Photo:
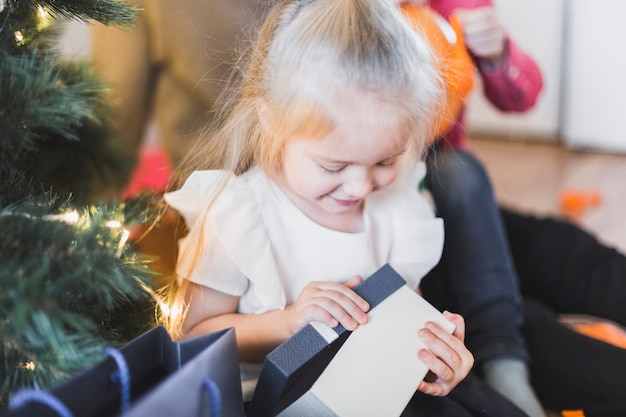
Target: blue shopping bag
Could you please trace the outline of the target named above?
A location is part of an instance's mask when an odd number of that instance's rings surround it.
[[[243,417],[244,413],[236,342],[234,329],[227,329],[180,342],[174,342],[162,326],[158,326],[135,339],[118,350],[109,349],[109,357],[51,391],[21,390],[11,397],[9,409],[3,416],[8,417],[37,416],[88,417],[130,416],[137,417],[144,416],[211,417],[224,416]]]

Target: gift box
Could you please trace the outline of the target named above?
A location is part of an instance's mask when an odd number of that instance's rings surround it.
[[[29,401],[7,412],[6,417],[31,416],[55,416],[62,415],[99,417],[120,415],[137,417],[165,415],[181,417],[188,416],[215,416],[217,411],[223,416],[244,417],[238,358],[234,329],[227,329],[180,342],[174,342],[162,326],[158,326],[135,339],[118,350],[109,350],[110,357],[100,362],[48,393],[40,392],[35,401]],[[14,396],[20,396],[19,390]]]
[[[369,322],[351,333],[341,326],[332,329],[320,323],[310,323],[270,353],[266,358],[247,416],[252,417],[294,416],[303,417],[345,416],[374,417],[400,415],[413,395],[419,383],[429,370],[417,357],[418,350],[426,346],[418,339],[417,332],[429,321],[434,321],[451,333],[455,327],[443,315],[407,285],[403,278],[389,265],[385,265],[353,290],[370,304]]]

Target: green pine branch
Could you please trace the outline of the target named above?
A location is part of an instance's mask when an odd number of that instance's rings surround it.
[[[136,8],[120,0],[66,0],[62,1],[54,0],[7,0],[6,5],[7,9],[14,7],[19,11],[34,12],[38,12],[42,7],[48,10],[54,19],[60,18],[82,20],[82,21],[93,20],[100,22],[107,25],[111,24],[124,25],[132,24]]]
[[[32,53],[27,55],[9,56],[0,62],[0,74],[6,75],[0,79],[0,98],[2,105],[0,112],[0,134],[4,138],[2,146],[10,147],[18,152],[34,149],[36,141],[44,138],[50,134],[60,135],[70,140],[78,140],[77,129],[85,119],[100,122],[102,114],[96,114],[97,105],[101,106],[105,90],[101,83],[93,74],[86,63],[66,63],[59,61],[55,55],[48,53]]]
[[[135,10],[130,4],[117,0],[5,0],[0,17],[0,406],[5,405],[11,392],[23,387],[50,388],[99,360],[105,347],[122,344],[155,324],[156,305],[151,295],[153,272],[147,258],[138,253],[129,241],[129,233],[138,224],[152,221],[155,205],[151,200],[120,204],[113,200],[130,175],[135,160],[120,138],[113,137],[106,122],[111,115],[103,98],[105,90],[86,62],[65,62],[59,59],[54,48],[59,32],[56,23],[68,19],[95,20],[105,24],[131,24]]]
[[[154,315],[155,305],[146,289],[151,287],[154,273],[150,268],[148,259],[139,255],[129,243],[129,232],[143,217],[129,218],[132,212],[126,213],[123,205],[103,205],[90,207],[77,212],[70,208],[70,200],[61,201],[40,196],[5,208],[0,212],[0,331],[0,358],[3,365],[0,371],[0,399],[5,402],[10,392],[22,387],[50,387],[101,358],[103,348],[128,341],[115,326],[116,314],[138,305],[146,306],[144,311]],[[144,325],[156,324],[153,317],[150,323],[144,321]],[[124,320],[132,321],[133,317],[127,315]],[[135,215],[143,211],[134,208]]]

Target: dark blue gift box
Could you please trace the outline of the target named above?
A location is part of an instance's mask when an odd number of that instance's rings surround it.
[[[349,336],[350,332],[340,325],[332,329],[337,334],[326,337],[312,324],[308,324],[273,351],[266,357],[256,389],[247,413],[247,417],[273,417],[284,409],[308,391],[330,362]],[[406,284],[405,280],[389,265],[385,265],[353,290],[370,304],[370,309],[374,308],[392,294]]]

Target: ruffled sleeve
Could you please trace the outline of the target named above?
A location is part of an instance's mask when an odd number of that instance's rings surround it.
[[[421,163],[408,176],[398,183],[398,188],[394,195],[390,212],[391,226],[393,233],[393,244],[389,259],[390,265],[407,281],[407,285],[411,288],[417,288],[422,278],[439,262],[443,248],[444,236],[443,220],[435,217],[433,209],[418,190],[420,181],[424,178],[426,171],[425,164]]]
[[[266,228],[261,215],[262,206],[258,190],[251,189],[247,177],[237,177],[226,171],[197,171],[190,176],[181,189],[164,195],[166,202],[184,217],[190,232],[179,242],[179,257],[177,263],[177,274],[182,278],[240,298],[239,313],[259,313],[285,307],[285,298]]]

